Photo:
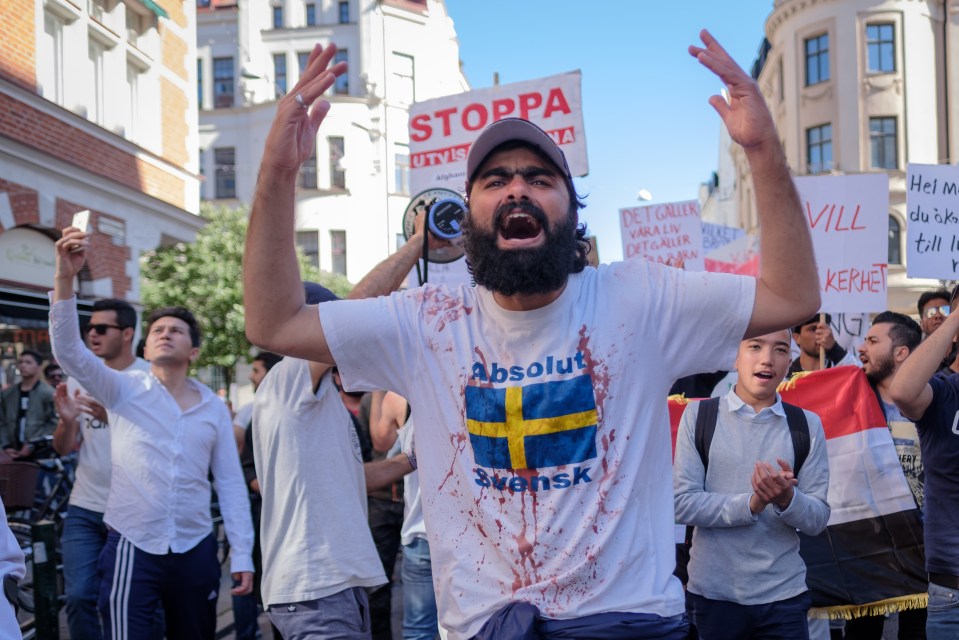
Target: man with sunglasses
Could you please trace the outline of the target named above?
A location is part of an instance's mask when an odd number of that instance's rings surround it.
[[[60,420],[54,435],[53,446],[61,456],[78,450],[75,484],[71,492],[69,509],[62,537],[66,606],[70,637],[76,640],[99,640],[103,637],[97,606],[99,583],[97,572],[98,558],[107,540],[107,528],[103,521],[110,484],[111,462],[110,424],[115,420],[72,376],[63,388],[57,390],[56,399]],[[119,299],[103,299],[95,302],[90,322],[83,330],[90,350],[112,369],[118,371],[149,371],[149,363],[134,356],[132,348],[137,320],[136,310],[127,302]]]
[[[918,310],[923,337],[926,338],[933,334],[943,323],[950,312],[949,293],[946,289],[937,289],[939,290],[928,291],[922,294],[918,301]]]

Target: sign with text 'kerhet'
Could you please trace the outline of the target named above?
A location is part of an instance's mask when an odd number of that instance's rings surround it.
[[[410,107],[410,190],[414,193],[442,186],[462,193],[466,184],[465,166],[469,147],[487,125],[506,117],[520,117],[531,121],[548,133],[564,152],[573,176],[585,176],[588,168],[581,95],[581,72],[576,71],[554,76],[461,93],[416,103]]]
[[[804,215],[811,232],[819,275],[823,312],[866,312],[881,311],[887,309],[888,225],[889,206],[888,177],[885,173],[831,176],[808,176],[795,179]]]

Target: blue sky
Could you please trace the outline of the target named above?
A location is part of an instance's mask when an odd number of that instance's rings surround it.
[[[583,104],[590,172],[588,177],[576,179],[578,192],[587,195],[587,207],[581,215],[599,240],[600,256],[604,263],[622,258],[618,209],[637,205],[637,192],[644,188],[652,194],[652,202],[666,202],[696,198],[699,184],[707,180],[717,165],[720,119],[706,101],[723,87],[719,81],[686,52],[689,44],[698,43],[699,29],[707,27],[746,70],[752,65],[762,39],[765,19],[772,10],[772,0],[662,2],[649,0],[595,0],[589,3],[563,0],[445,0],[458,35],[463,69],[473,88],[491,87],[495,71],[503,84],[536,78],[578,69],[582,71]]]

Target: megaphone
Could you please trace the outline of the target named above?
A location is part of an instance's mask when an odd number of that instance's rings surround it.
[[[442,188],[435,188],[421,192],[412,198],[404,213],[403,224],[404,237],[408,240],[414,234],[414,219],[421,211],[427,214],[427,224],[431,232],[437,237],[450,241],[450,244],[439,249],[430,249],[426,257],[429,262],[438,263],[448,263],[458,260],[464,255],[462,233],[462,224],[469,212],[461,195],[454,191]]]

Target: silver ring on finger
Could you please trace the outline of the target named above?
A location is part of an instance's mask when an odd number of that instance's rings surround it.
[[[299,92],[294,95],[295,100],[300,107],[304,109],[308,109],[308,106],[303,97]]]

